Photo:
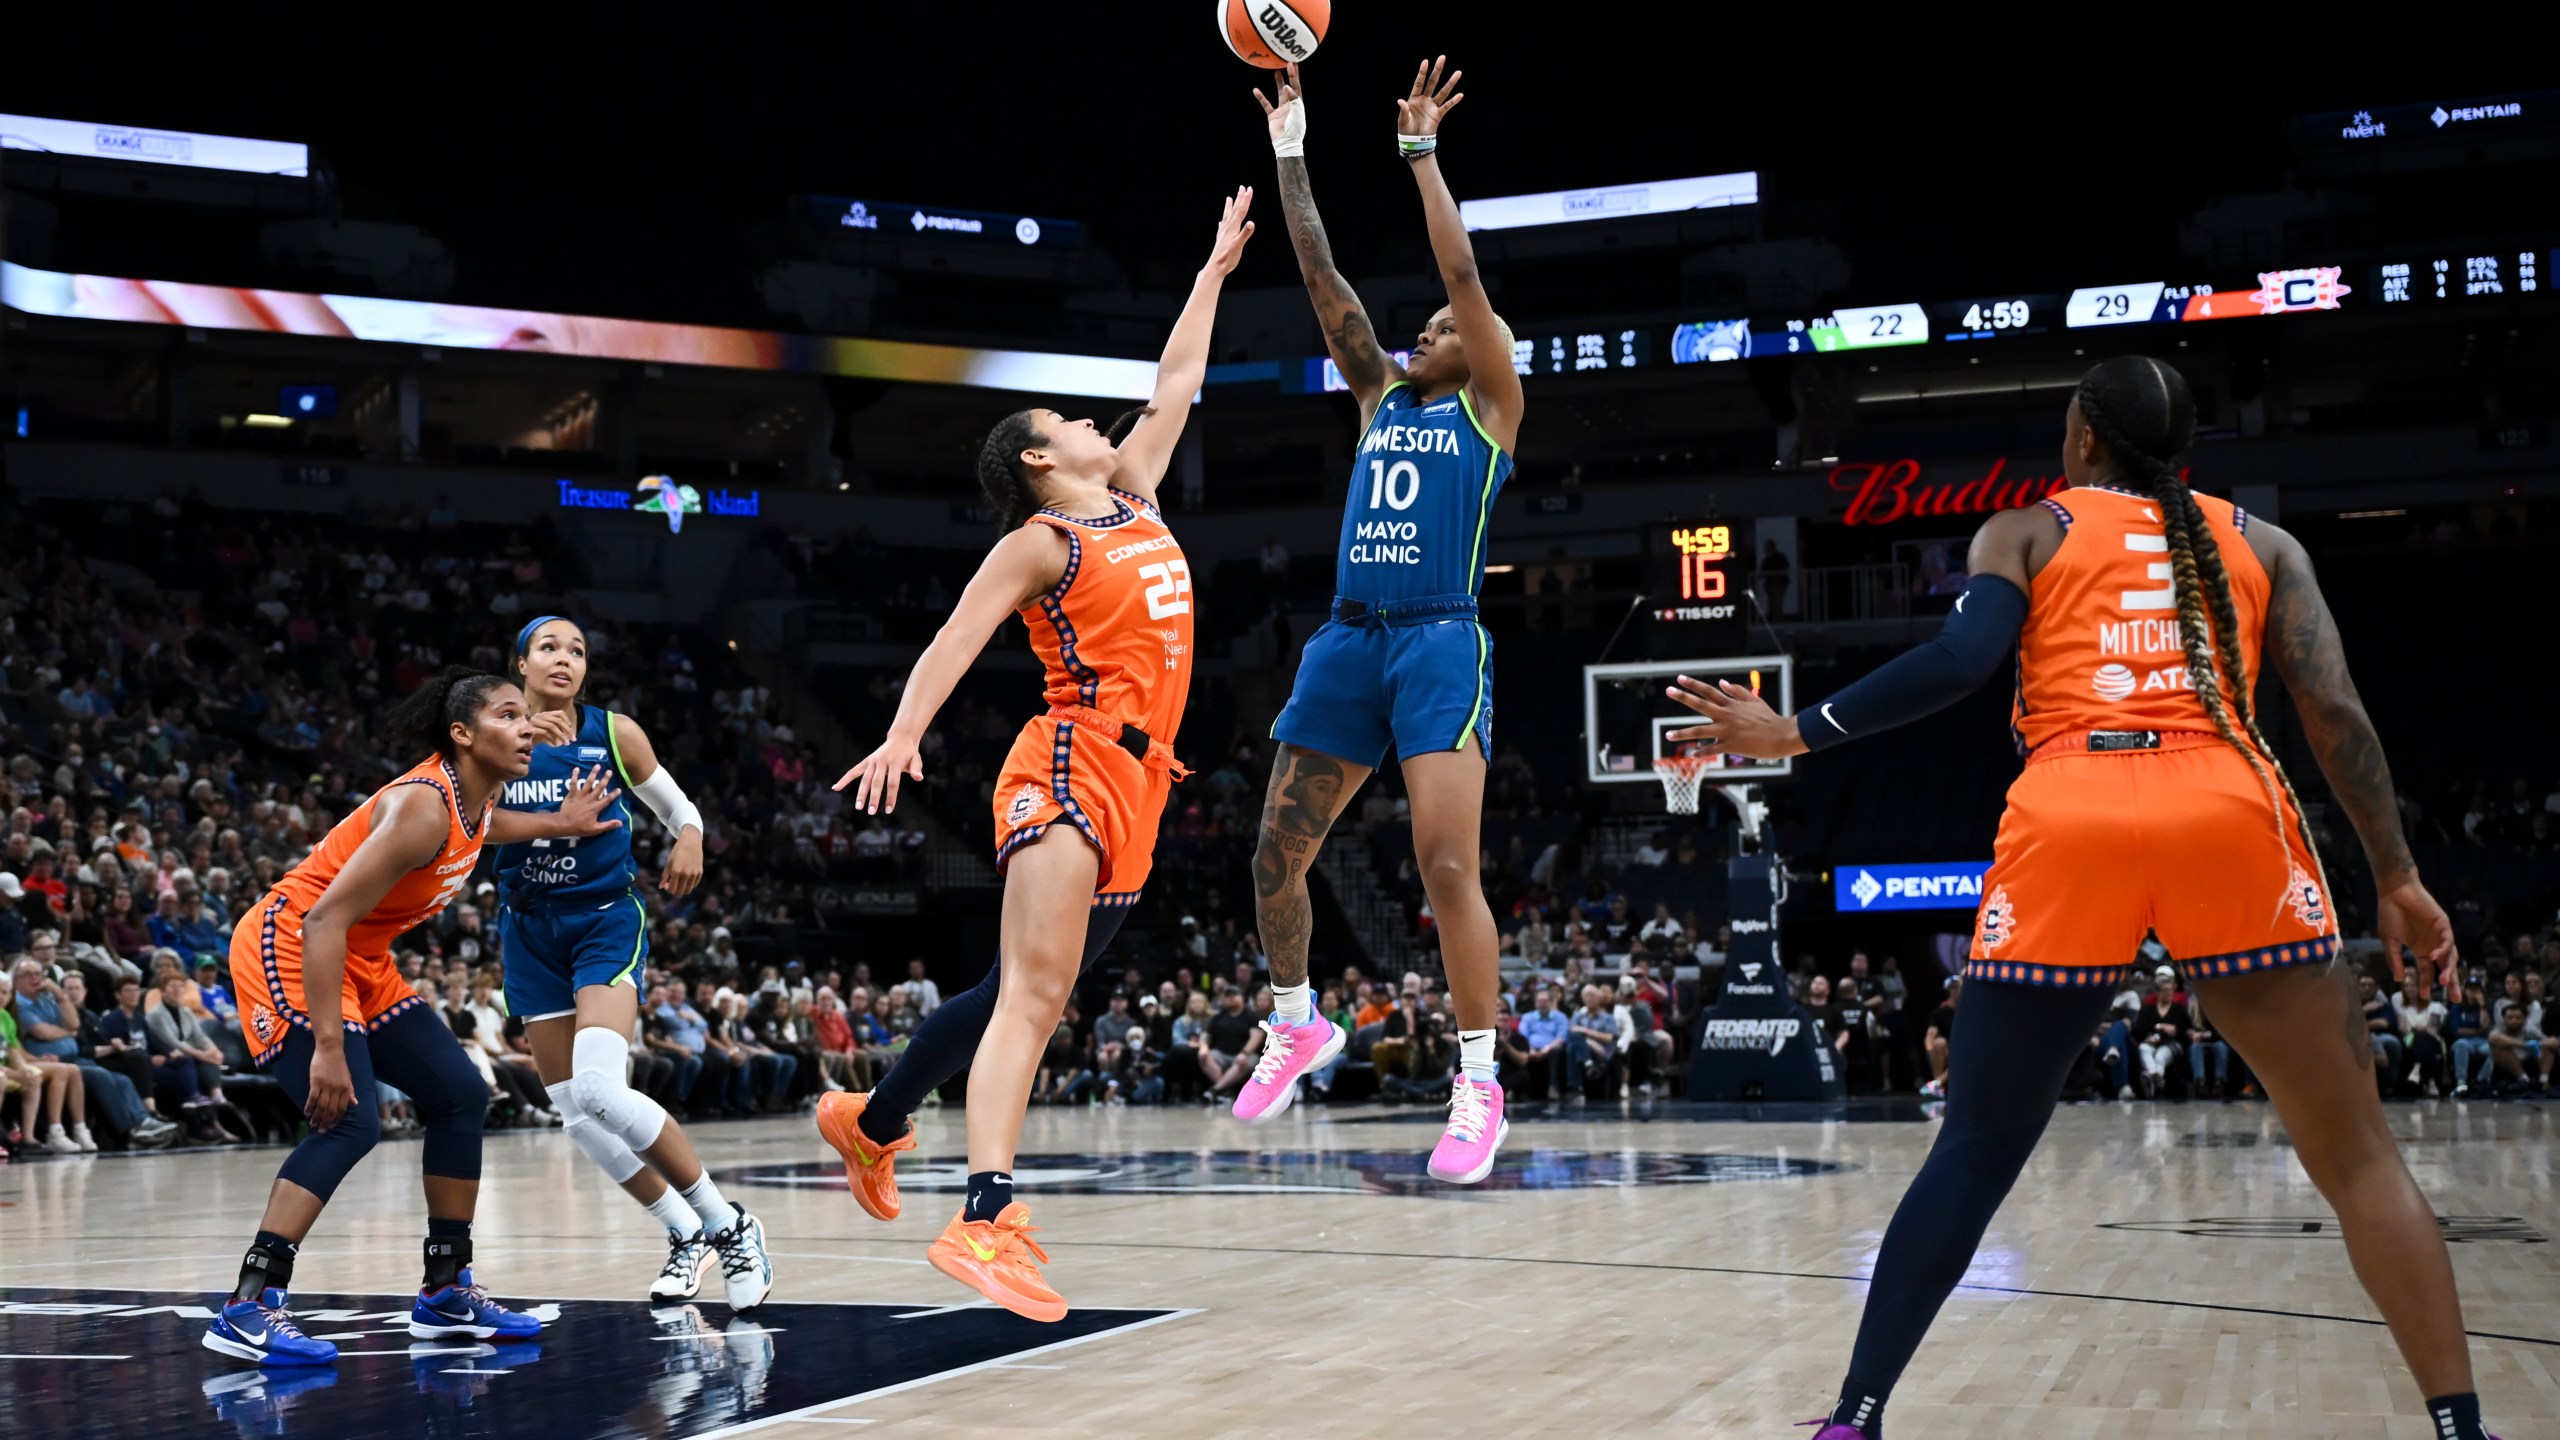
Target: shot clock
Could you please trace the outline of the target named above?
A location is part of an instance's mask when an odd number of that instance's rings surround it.
[[[1668,522],[1647,527],[1643,541],[1646,606],[1655,620],[1678,633],[1677,647],[1682,653],[1707,656],[1738,652],[1745,638],[1745,608],[1750,603],[1734,525],[1717,522]]]

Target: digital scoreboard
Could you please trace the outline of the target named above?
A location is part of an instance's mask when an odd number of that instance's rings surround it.
[[[1646,605],[1655,620],[1678,628],[1682,651],[1703,655],[1738,653],[1746,637],[1747,580],[1733,525],[1719,522],[1665,522],[1646,528],[1643,549]]]

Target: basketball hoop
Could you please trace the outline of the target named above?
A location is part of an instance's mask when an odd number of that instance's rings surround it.
[[[1706,755],[1671,755],[1654,759],[1652,766],[1664,789],[1667,811],[1672,814],[1693,815],[1698,813],[1701,782],[1705,773],[1716,764],[1713,756]]]

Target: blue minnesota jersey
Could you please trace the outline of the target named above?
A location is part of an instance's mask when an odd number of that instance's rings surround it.
[[[1357,450],[1337,556],[1337,595],[1373,606],[1427,598],[1476,595],[1483,575],[1491,507],[1514,462],[1484,434],[1464,392],[1425,404],[1410,381],[1397,381],[1387,389]]]
[[[631,849],[634,819],[611,730],[612,714],[598,707],[580,706],[580,730],[571,745],[536,745],[526,776],[504,783],[498,803],[505,809],[541,813],[559,809],[572,772],[607,765],[625,794],[606,808],[606,816],[623,820],[622,825],[599,834],[524,842],[495,847],[502,899],[510,907],[563,900],[599,906],[630,890],[637,875]]]

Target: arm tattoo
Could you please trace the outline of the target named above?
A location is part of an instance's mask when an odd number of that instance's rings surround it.
[[[2306,737],[2334,795],[2358,833],[2376,880],[2384,883],[2415,868],[2399,822],[2389,764],[2349,673],[2329,610],[2298,557],[2272,591],[2267,620],[2267,644],[2300,715]]]
[[[1359,389],[1372,390],[1385,385],[1384,355],[1359,299],[1335,265],[1323,224],[1317,212],[1303,158],[1290,157],[1279,160],[1278,169],[1284,214],[1299,262],[1330,351],[1346,379]]]
[[[1313,912],[1305,877],[1347,793],[1343,763],[1315,752],[1284,748],[1274,768],[1261,821],[1252,867],[1261,937],[1274,984],[1295,985],[1306,981]]]

